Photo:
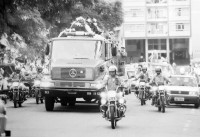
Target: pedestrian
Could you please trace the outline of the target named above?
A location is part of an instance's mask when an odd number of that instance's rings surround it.
[[[4,133],[5,134],[7,119],[6,112],[6,108],[4,103],[0,98],[0,135],[1,137]]]

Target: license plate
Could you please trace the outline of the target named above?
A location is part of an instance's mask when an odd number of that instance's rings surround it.
[[[109,101],[115,101],[115,97],[111,97],[110,96]]]
[[[77,94],[77,92],[68,92],[68,94]]]
[[[87,92],[87,95],[91,95],[92,93],[91,92]]]
[[[175,96],[174,101],[184,101],[184,98],[182,97],[176,97]]]

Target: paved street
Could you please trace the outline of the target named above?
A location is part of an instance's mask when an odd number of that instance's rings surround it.
[[[116,130],[111,129],[109,122],[102,118],[101,114],[98,110],[97,106],[93,105],[79,104],[75,107],[68,108],[59,106],[61,104],[56,104],[54,112],[46,112],[44,104],[36,105],[34,99],[29,99],[24,103],[22,108],[13,108],[12,102],[7,103],[8,122],[7,129],[12,130],[12,137],[82,137],[80,136],[87,137],[200,137],[200,109],[196,109],[191,106],[171,106],[166,109],[166,113],[157,112],[157,108],[151,106],[149,100],[146,106],[140,106],[140,102],[136,98],[133,93],[130,95],[126,96],[128,108],[126,113],[126,117],[119,121]]]

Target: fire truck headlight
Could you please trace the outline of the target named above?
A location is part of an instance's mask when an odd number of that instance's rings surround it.
[[[52,82],[41,82],[41,87],[53,87],[54,85],[54,83]]]
[[[92,82],[91,87],[99,89],[103,88],[103,84],[99,83],[93,83]]]
[[[13,82],[12,86],[18,86],[19,84],[19,82]]]
[[[34,83],[34,85],[40,85],[41,82],[39,80],[35,80]]]

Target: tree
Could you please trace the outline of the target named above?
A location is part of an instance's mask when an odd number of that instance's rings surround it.
[[[107,2],[102,0],[0,0],[0,34],[7,33],[10,37],[14,33],[16,33],[23,37],[27,46],[36,49],[40,52],[49,39],[53,37],[57,37],[60,32],[64,29],[70,27],[72,21],[76,19],[77,17],[81,16],[85,18],[93,18],[97,19],[97,22],[101,29],[107,31],[113,30],[116,26],[120,26],[123,21],[122,6],[120,1],[111,2]]]

